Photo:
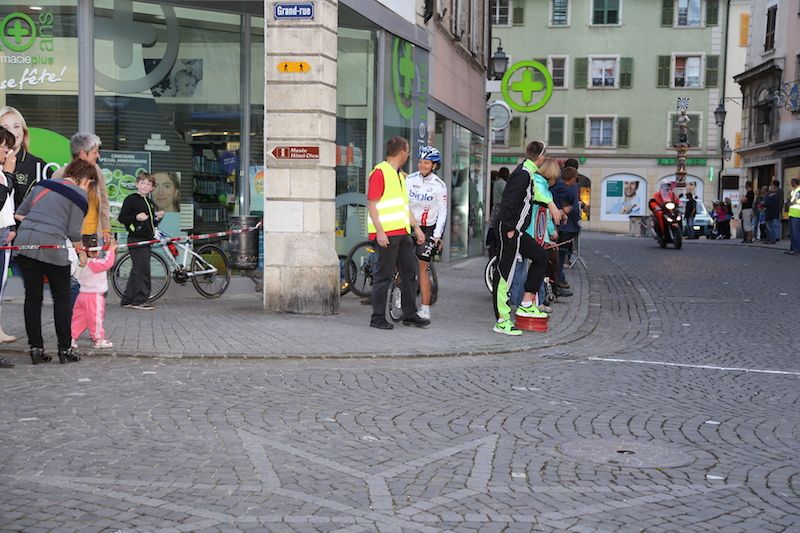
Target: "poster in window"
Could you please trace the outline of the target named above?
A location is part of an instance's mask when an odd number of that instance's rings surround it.
[[[151,92],[155,98],[203,97],[203,59],[189,59],[183,58],[177,60],[169,74],[151,88]],[[158,66],[161,60],[157,59],[144,59],[145,70],[148,74]]]
[[[629,216],[641,216],[647,214],[647,185],[645,180],[639,176],[627,174],[617,174],[608,177],[602,182],[601,201],[601,220],[608,221],[627,221]]]

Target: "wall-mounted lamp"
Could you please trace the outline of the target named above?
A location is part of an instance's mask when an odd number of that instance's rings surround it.
[[[490,66],[490,74],[493,79],[498,80],[502,79],[507,69],[509,60],[508,56],[504,51],[502,47],[502,40],[498,37],[492,37],[492,42],[496,39],[498,40],[499,44],[497,49],[491,57]]]

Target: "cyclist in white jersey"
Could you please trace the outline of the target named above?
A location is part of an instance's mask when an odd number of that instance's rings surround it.
[[[441,160],[440,152],[432,146],[425,146],[420,149],[418,171],[408,176],[406,182],[410,203],[410,208],[426,237],[426,241],[433,239],[437,250],[441,250],[443,233],[447,216],[447,185],[433,172],[439,167]],[[419,283],[421,299],[421,305],[417,315],[430,319],[431,286],[428,270],[430,255],[427,259],[419,258]]]

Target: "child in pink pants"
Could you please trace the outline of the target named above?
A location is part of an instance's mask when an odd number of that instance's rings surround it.
[[[80,267],[76,275],[80,285],[80,292],[74,304],[71,326],[72,343],[73,347],[77,347],[77,340],[87,328],[93,341],[93,349],[109,349],[113,347],[113,343],[106,339],[103,324],[105,312],[105,294],[108,290],[107,271],[113,267],[115,260],[116,241],[111,238],[108,242],[108,249],[103,258],[98,257],[98,251],[87,252],[89,259],[85,267]]]

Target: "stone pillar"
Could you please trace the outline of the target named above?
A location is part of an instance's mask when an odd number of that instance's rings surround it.
[[[265,153],[266,167],[264,185],[264,308],[269,311],[321,315],[336,314],[339,309],[339,266],[335,246],[335,180],[336,80],[338,5],[336,0],[314,0],[314,19],[275,19],[275,1],[265,1],[267,26],[265,40],[265,64],[267,85],[265,100]],[[305,150],[290,150],[298,146]],[[317,147],[319,156],[314,158]]]

